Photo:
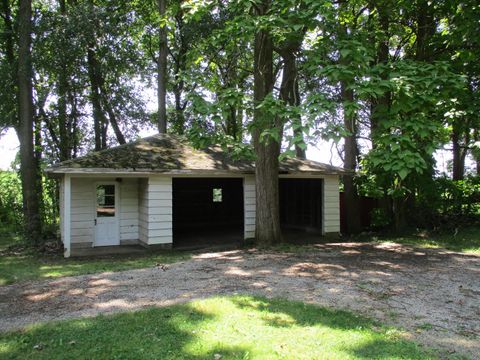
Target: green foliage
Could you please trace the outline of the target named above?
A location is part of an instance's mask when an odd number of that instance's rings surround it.
[[[18,173],[13,171],[0,171],[0,223],[4,226],[14,229],[18,234],[23,225],[23,205],[21,181]],[[57,186],[57,181],[42,176],[42,188],[43,190],[41,214],[45,228],[45,236],[51,238],[55,238],[57,229],[58,219]]]
[[[410,202],[409,215],[409,219],[412,225],[422,229],[444,229],[451,230],[456,228],[470,225],[480,221],[480,182],[479,177],[468,177],[460,181],[454,181],[446,177],[441,177],[432,179],[425,178],[423,183],[420,183],[416,192],[414,200]]]
[[[418,206],[424,208],[423,212],[429,212],[435,221],[434,226],[442,226],[455,227],[461,225],[468,224],[476,220],[480,220],[480,177],[468,177],[463,180],[459,180],[455,181],[445,177],[438,178],[433,181],[429,190],[418,197]]]
[[[16,173],[11,171],[0,171],[0,222],[3,226],[8,225],[15,227],[20,228],[22,223],[22,196],[20,179]]]
[[[432,64],[422,64],[406,61],[391,66],[388,79],[384,80],[379,77],[370,81],[368,87],[374,87],[388,91],[392,98],[391,105],[387,108],[382,108],[377,126],[373,132],[372,140],[376,146],[365,156],[364,165],[367,171],[377,174],[379,180],[386,185],[387,193],[394,197],[403,197],[412,192],[415,179],[428,173],[432,169],[431,159],[435,150],[445,141],[445,121],[442,117],[450,107],[450,102],[443,100],[454,93],[463,86],[463,78],[450,72],[444,63]]]
[[[316,359],[320,358],[337,359],[436,359],[437,355],[433,351],[424,349],[412,342],[404,339],[401,331],[379,325],[373,321],[349,312],[329,309],[286,300],[246,296],[233,296],[207,299],[163,308],[155,308],[131,313],[103,316],[38,325],[22,332],[0,335],[0,355],[12,359],[22,359],[32,357],[39,359],[61,359],[67,355],[77,359],[135,358],[150,359],[259,359],[286,358]],[[36,349],[34,345],[40,345],[41,350]]]
[[[454,181],[445,177],[437,179],[436,182],[438,185],[439,191],[442,201],[440,208],[440,211],[444,214],[454,214],[460,217],[476,215],[480,217],[480,177],[468,177],[463,180]]]
[[[370,226],[374,229],[384,229],[391,225],[391,217],[386,213],[384,209],[378,208],[376,208],[371,211],[371,221]]]

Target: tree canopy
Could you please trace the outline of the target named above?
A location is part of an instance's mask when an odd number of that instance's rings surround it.
[[[2,0],[0,6],[0,128],[15,128],[21,143],[21,170],[26,220],[42,210],[42,198],[27,194],[42,194],[41,169],[48,164],[77,157],[91,150],[99,150],[134,139],[145,129],[157,129],[185,136],[196,146],[218,143],[225,145],[238,156],[253,156],[257,162],[257,225],[257,240],[264,245],[281,241],[278,217],[278,159],[287,156],[305,157],[307,148],[324,140],[333,140],[344,167],[357,173],[343,178],[350,233],[361,230],[355,220],[360,195],[373,195],[381,199],[384,213],[398,230],[416,222],[405,210],[411,205],[418,209],[432,198],[432,185],[436,178],[435,153],[440,150],[451,152],[451,178],[461,182],[467,173],[466,162],[469,158],[477,164],[474,173],[480,172],[479,89],[480,7],[475,0],[407,1],[379,0],[160,0],[156,1],[70,0]],[[30,226],[30,233],[42,226],[38,223]]]

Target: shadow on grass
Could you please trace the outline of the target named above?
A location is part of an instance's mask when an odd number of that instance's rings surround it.
[[[337,311],[285,300],[245,296],[215,298],[163,308],[153,308],[136,312],[39,325],[24,331],[0,335],[0,358],[17,359],[33,358],[38,359],[212,359],[256,359],[294,358],[311,359],[323,358],[342,359],[429,359],[436,358],[413,343],[401,338],[398,332],[384,328],[377,328],[372,321],[344,311]]]
[[[93,318],[37,325],[26,331],[11,333],[7,335],[0,335],[0,358],[17,359],[33,358],[38,359],[178,359],[213,359],[216,353],[222,354],[222,359],[237,358],[243,358],[248,353],[248,349],[228,345],[193,348],[189,345],[195,342],[199,328],[215,320],[215,315],[192,308],[187,304],[158,309],[153,308],[147,310],[110,316],[100,316]]]
[[[348,329],[361,329],[365,327],[370,327],[374,325],[373,321],[364,317],[359,316],[347,311],[331,309],[289,300],[277,299],[274,301],[260,297],[255,297],[253,301],[248,298],[237,297],[232,299],[232,302],[242,309],[247,309],[254,310],[263,313],[262,319],[270,326],[279,327],[304,326],[313,326],[321,324],[330,328],[347,330]]]
[[[366,335],[362,341],[356,341],[348,342],[343,345],[343,351],[351,357],[357,359],[432,359],[436,358],[432,353],[423,349],[417,344],[404,338],[398,330],[384,327],[371,319],[347,311],[331,309],[305,303],[280,299],[273,300],[260,297],[249,298],[241,297],[235,297],[230,300],[241,309],[258,311],[262,313],[261,319],[268,326],[280,328],[292,328],[299,327],[303,328],[318,327],[326,328],[330,331],[339,330],[354,338],[361,334]]]

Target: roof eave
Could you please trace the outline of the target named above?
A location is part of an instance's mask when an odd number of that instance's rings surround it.
[[[48,175],[61,174],[81,174],[102,175],[106,174],[117,175],[131,174],[142,175],[150,175],[155,174],[170,175],[193,174],[233,174],[231,173],[240,174],[253,174],[255,170],[243,169],[193,169],[183,170],[161,169],[140,169],[124,168],[120,169],[106,168],[48,168],[44,170]]]
[[[161,169],[140,169],[124,168],[120,169],[104,168],[57,168],[51,167],[44,170],[48,176],[55,177],[66,174],[75,175],[132,175],[145,176],[157,174],[166,175],[190,175],[194,174],[201,175],[230,175],[234,174],[243,175],[251,175],[255,173],[255,169],[193,169],[183,170]],[[331,170],[317,170],[280,170],[278,175],[335,175],[339,176],[353,174],[343,169],[336,169],[332,171]]]

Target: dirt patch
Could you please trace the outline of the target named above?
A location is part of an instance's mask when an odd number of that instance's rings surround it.
[[[356,311],[386,323],[404,328],[409,337],[425,345],[441,349],[444,355],[461,354],[474,358],[480,358],[480,257],[459,254],[441,250],[421,250],[402,245],[388,244],[342,243],[315,246],[306,253],[283,253],[242,250],[201,254],[188,261],[171,265],[121,272],[69,277],[48,281],[23,283],[0,287],[0,331],[14,330],[36,322],[92,316],[102,313],[136,310],[148,306],[162,306],[211,296],[242,293],[285,298]]]

